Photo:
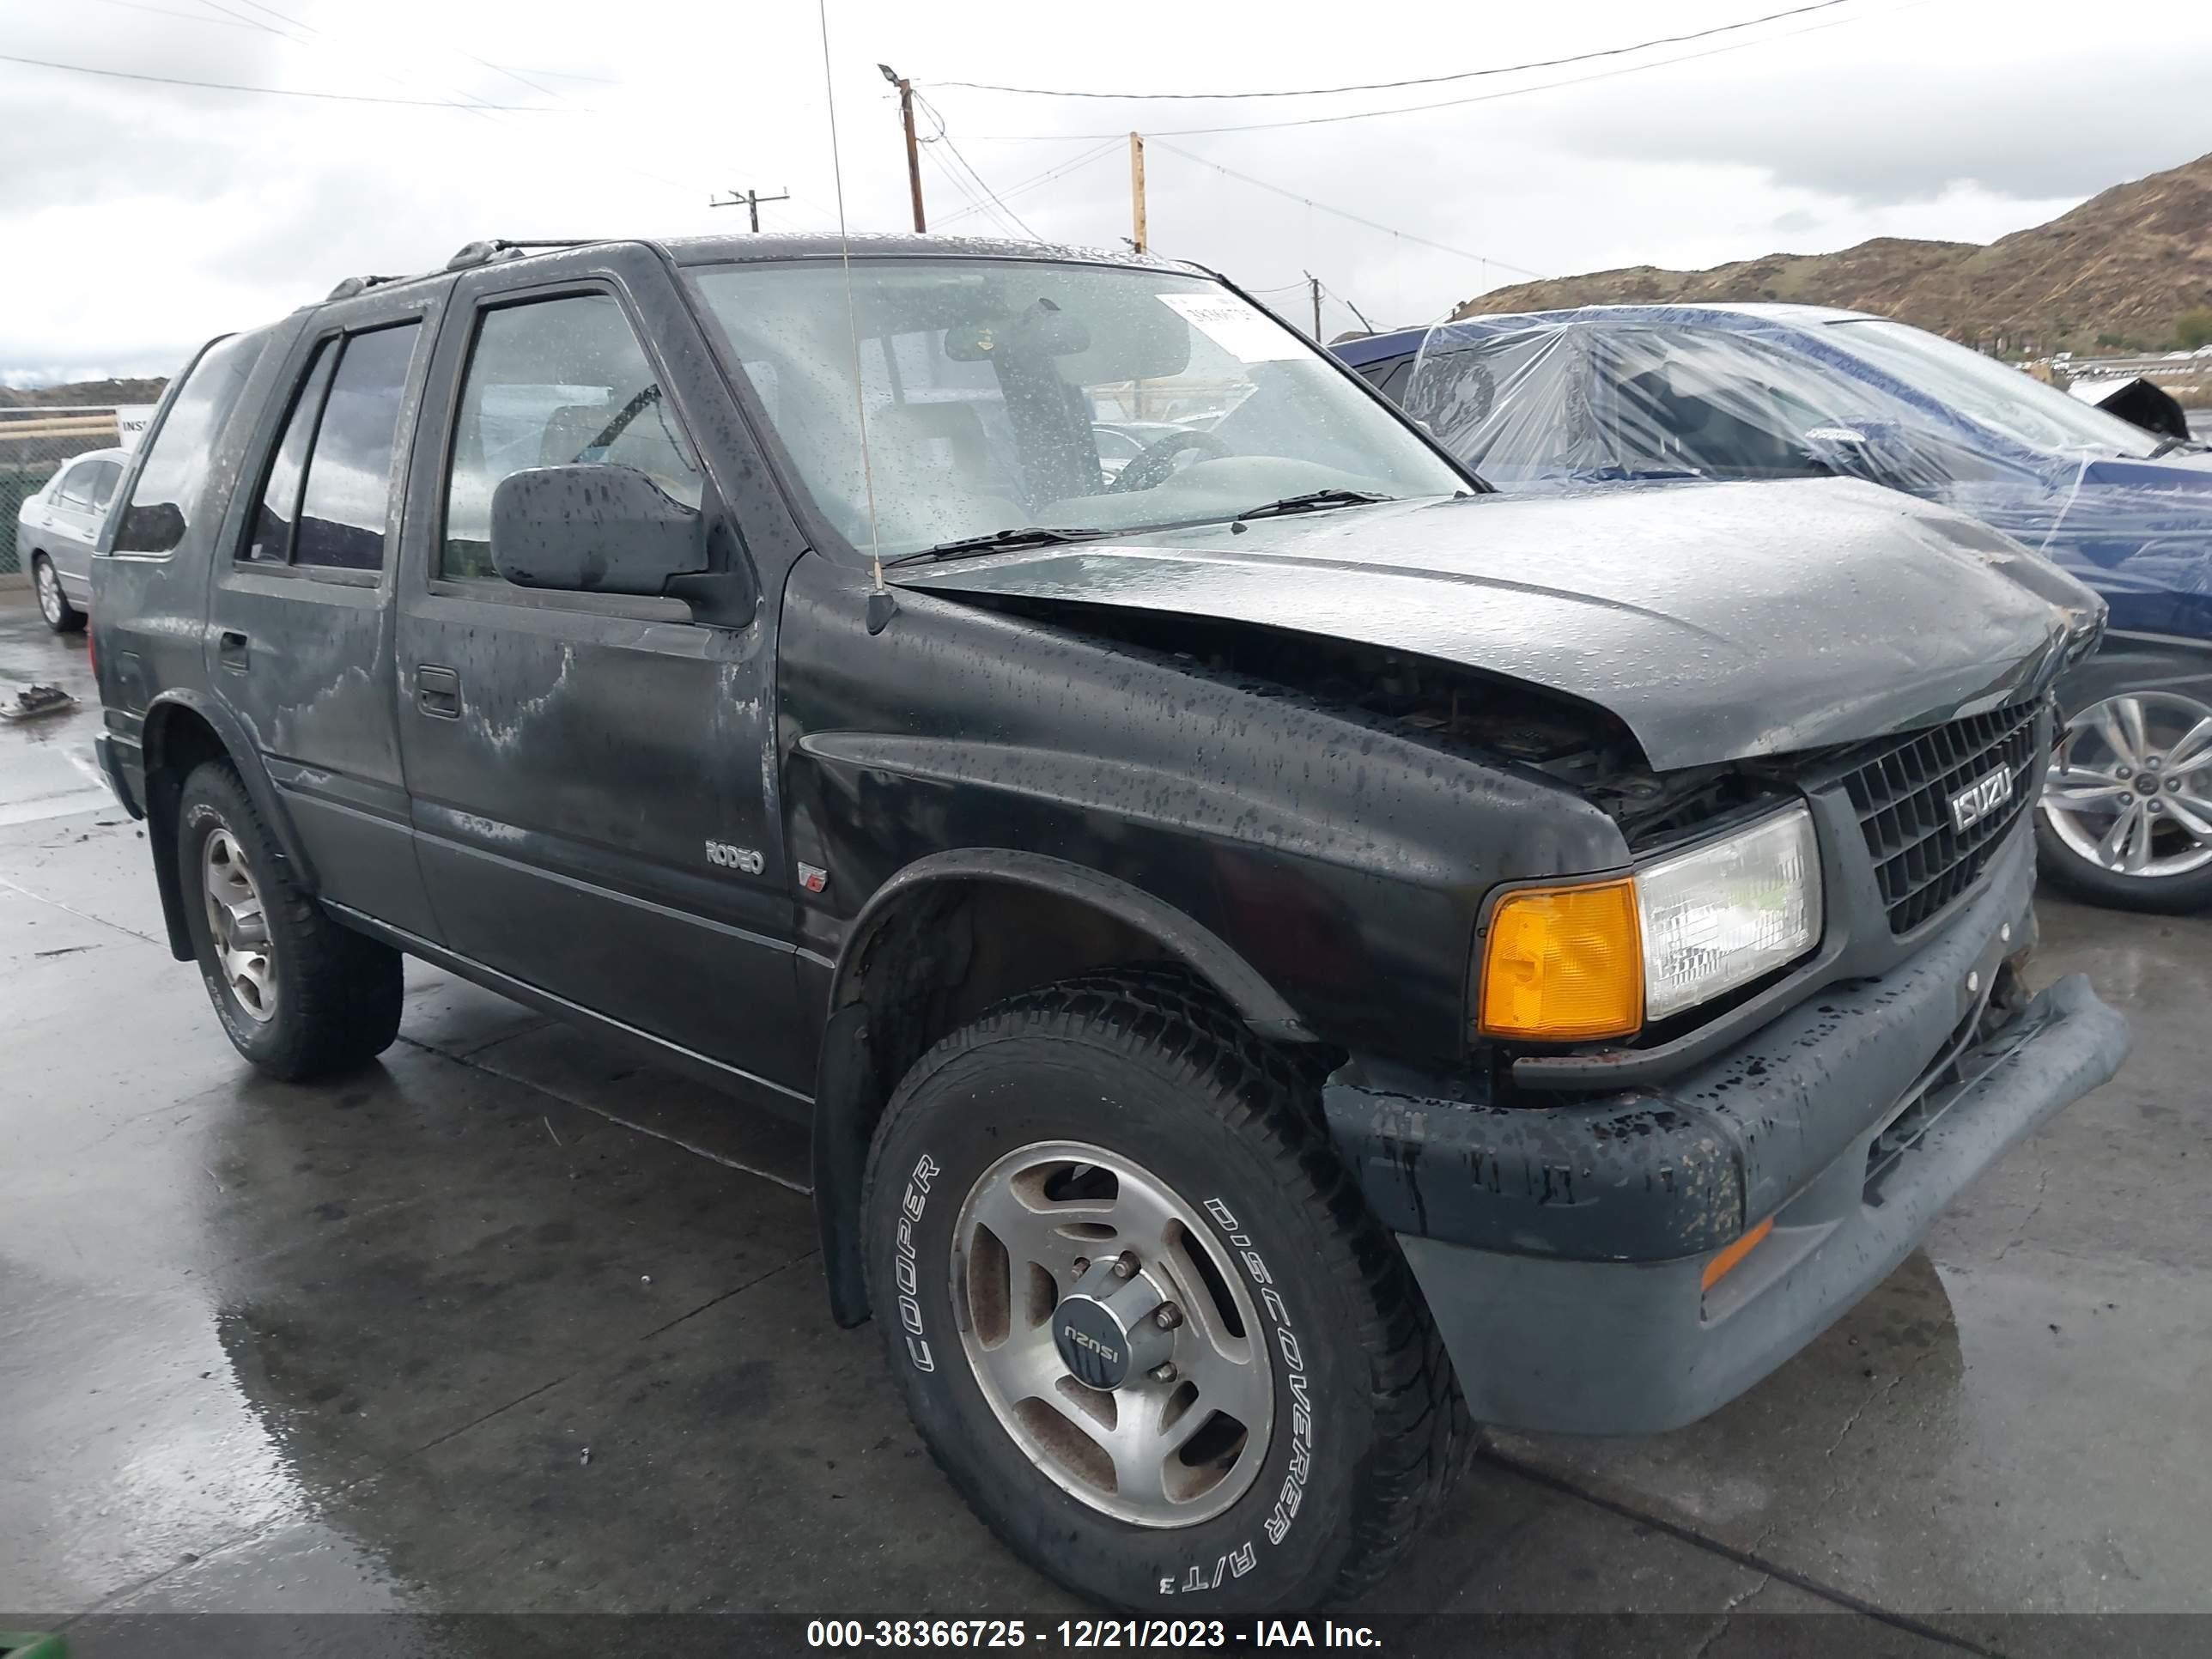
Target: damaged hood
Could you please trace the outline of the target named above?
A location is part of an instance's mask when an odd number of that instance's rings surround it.
[[[1251,523],[1239,534],[1221,525],[908,568],[894,580],[913,590],[1164,612],[1342,638],[1440,659],[1580,698],[1621,718],[1659,770],[1819,747],[1941,721],[2023,696],[2040,684],[2103,612],[2091,592],[2002,535],[1953,512],[1849,480],[1814,480],[1526,498],[1494,495],[1356,508]]]

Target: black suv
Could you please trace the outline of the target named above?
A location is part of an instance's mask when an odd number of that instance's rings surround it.
[[[1492,495],[1352,374],[1218,277],[1184,265],[981,241],[750,238],[470,247],[433,276],[348,281],[325,302],[207,347],[167,392],[95,561],[94,636],[108,775],[148,832],[170,936],[246,1058],[290,1079],[366,1062],[395,1037],[404,952],[598,1029],[809,1121],[831,1312],[877,1322],[919,1429],[955,1485],[1013,1549],[1063,1583],[1118,1607],[1208,1615],[1342,1596],[1379,1576],[1443,1492],[1479,1421],[1552,1431],[1654,1431],[1700,1417],[1762,1378],[1886,1275],[1976,1171],[2119,1064],[2124,1028],[2077,977],[2031,996],[2015,969],[2034,938],[2029,813],[2051,741],[2048,686],[2101,629],[2099,601],[2014,543],[1942,509],[1843,480],[1522,501]]]

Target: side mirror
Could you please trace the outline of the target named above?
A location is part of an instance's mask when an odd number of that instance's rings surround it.
[[[521,470],[503,478],[493,491],[489,546],[495,568],[507,580],[527,588],[660,597],[674,579],[709,570],[708,543],[702,514],[672,498],[641,471],[616,464],[577,464]]]

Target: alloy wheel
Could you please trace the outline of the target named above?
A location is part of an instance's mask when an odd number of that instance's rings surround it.
[[[962,1343],[984,1398],[1004,1429],[1046,1475],[1080,1501],[1123,1521],[1155,1528],[1193,1525],[1223,1512],[1249,1489],[1266,1458],[1275,1401],[1266,1324],[1212,1224],[1157,1176],[1120,1154],[1079,1142],[1048,1142],[1028,1146],[1000,1158],[970,1189],[955,1225],[952,1274]]]
[[[42,615],[51,627],[58,627],[64,617],[65,599],[54,568],[50,560],[40,558],[36,562],[35,585],[39,606]]]
[[[274,951],[263,898],[243,850],[229,830],[218,826],[210,834],[202,854],[203,888],[210,936],[222,976],[238,1006],[254,1021],[264,1024],[275,1017],[277,995]]]
[[[2138,691],[2118,695],[2087,707],[2069,719],[2054,750],[2041,803],[2047,823],[2070,852],[2101,870],[2150,881],[2187,874],[2212,865],[2212,708],[2171,692]]]

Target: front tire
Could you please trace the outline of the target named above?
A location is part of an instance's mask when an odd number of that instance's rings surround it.
[[[1017,1555],[1076,1592],[1129,1612],[1205,1618],[1310,1606],[1356,1594],[1384,1574],[1442,1497],[1473,1441],[1454,1376],[1401,1252],[1363,1207],[1319,1127],[1313,1085],[1187,976],[1146,969],[1089,976],[1012,999],[939,1043],[901,1081],[876,1134],[863,1196],[870,1297],[896,1378],[924,1441],[965,1500]]]
[[[396,1038],[403,1001],[400,953],[339,925],[298,887],[234,769],[227,761],[212,761],[195,769],[181,790],[175,856],[195,954],[216,1013],[238,1052],[267,1074],[289,1081],[301,1081],[356,1068],[382,1052]]]
[[[42,552],[33,556],[32,574],[39,610],[50,629],[58,635],[81,631],[86,624],[86,615],[71,603],[61,586],[58,574],[50,558]]]

